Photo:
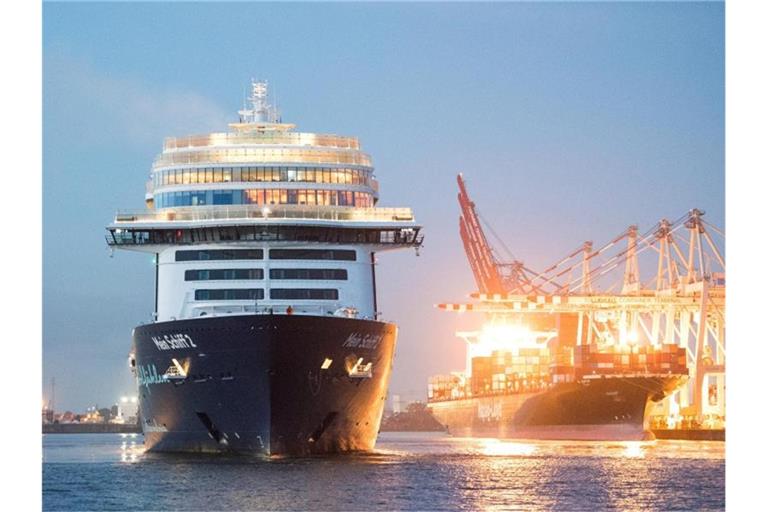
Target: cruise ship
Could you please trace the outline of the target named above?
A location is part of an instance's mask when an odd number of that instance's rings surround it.
[[[136,378],[146,449],[158,452],[229,452],[274,455],[292,455],[371,450],[377,438],[393,362],[398,327],[381,319],[377,302],[376,277],[377,252],[421,246],[422,236],[409,208],[378,208],[379,190],[370,156],[361,150],[357,138],[294,131],[295,125],[282,122],[277,109],[270,105],[266,81],[252,81],[249,101],[227,132],[165,139],[162,153],[155,159],[147,185],[145,211],[119,211],[106,232],[109,247],[154,254],[154,310],[152,322],[134,328],[129,364]]]

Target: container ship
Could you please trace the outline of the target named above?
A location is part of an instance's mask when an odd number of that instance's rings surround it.
[[[106,230],[109,247],[144,252],[154,257],[155,288],[153,321],[135,328],[128,364],[136,377],[146,449],[157,452],[230,452],[273,455],[296,455],[373,449],[379,428],[392,366],[398,327],[379,318],[376,290],[376,254],[383,251],[421,246],[422,236],[409,208],[378,208],[379,190],[369,155],[361,151],[357,138],[294,131],[295,125],[282,122],[276,109],[268,102],[267,82],[252,80],[250,100],[228,132],[166,139],[161,153],[153,163],[146,193],[146,210],[119,212]]]
[[[579,440],[644,440],[653,438],[648,419],[650,409],[680,387],[688,378],[685,349],[672,344],[657,346],[618,346],[602,347],[597,343],[577,346],[561,343],[562,337],[552,333],[530,332],[523,326],[489,325],[477,335],[467,335],[471,352],[484,355],[471,355],[468,371],[431,377],[428,388],[428,406],[436,418],[454,435],[462,437],[488,437]],[[493,340],[505,339],[504,343],[487,343],[489,337]],[[503,344],[506,348],[488,349]]]
[[[675,392],[688,380],[687,350],[683,343],[670,343],[676,329],[688,335],[690,324],[674,325],[692,317],[692,310],[701,309],[701,291],[683,297],[677,290],[657,292],[641,288],[637,267],[637,228],[633,225],[623,234],[595,252],[590,241],[543,272],[531,271],[522,261],[501,262],[487,240],[474,204],[470,199],[463,178],[459,174],[460,235],[478,287],[478,303],[437,305],[443,309],[460,312],[473,311],[485,314],[486,324],[479,332],[459,333],[467,342],[467,362],[465,371],[431,377],[428,387],[428,407],[436,418],[454,435],[547,439],[595,440],[640,440],[652,438],[649,414],[656,404]],[[592,285],[593,276],[605,274],[626,261],[622,295],[598,293]],[[590,268],[600,254],[624,238],[628,240],[627,248],[601,267]],[[655,240],[668,241],[671,228],[665,220],[659,230],[642,239],[646,248]],[[661,247],[660,275],[668,258],[667,248]],[[561,279],[581,270],[581,275],[566,284]],[[666,284],[664,273],[658,280],[659,285]],[[649,326],[644,316],[654,315]],[[568,266],[573,257],[581,259]]]

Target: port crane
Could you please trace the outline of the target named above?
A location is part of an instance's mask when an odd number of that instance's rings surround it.
[[[520,260],[504,261],[487,240],[476,205],[470,199],[464,178],[460,173],[457,177],[460,212],[459,231],[478,289],[470,295],[476,302],[437,304],[440,309],[459,312],[472,311],[498,317],[538,314],[572,314],[578,317],[576,345],[600,342],[649,345],[675,344],[686,349],[690,377],[687,385],[671,397],[675,408],[703,422],[706,417],[725,417],[724,390],[725,360],[725,259],[713,235],[718,235],[724,245],[725,233],[703,219],[705,212],[694,208],[674,220],[663,219],[642,234],[634,224],[598,248],[588,240],[542,271],[534,271]],[[641,275],[641,260],[656,270],[646,276]],[[463,337],[471,342],[466,332]]]

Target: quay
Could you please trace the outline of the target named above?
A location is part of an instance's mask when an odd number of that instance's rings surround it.
[[[674,440],[716,441],[725,441],[725,429],[653,429],[652,431],[657,439]]]
[[[51,423],[42,425],[42,434],[70,434],[93,433],[107,433],[111,434],[118,433],[141,433],[141,427],[137,424],[96,423]]]

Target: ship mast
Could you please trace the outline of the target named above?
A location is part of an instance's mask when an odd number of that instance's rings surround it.
[[[249,99],[252,105],[252,109],[243,109],[238,112],[241,123],[255,123],[276,122],[277,114],[276,109],[272,108],[267,101],[268,93],[268,81],[257,81],[251,78],[251,95]]]
[[[239,123],[230,123],[230,127],[239,132],[258,131],[286,131],[295,128],[295,124],[289,124],[283,123],[279,112],[277,108],[269,103],[268,81],[264,80],[258,80],[251,78],[251,93],[248,99],[250,103],[250,108],[245,107],[238,111],[239,117]]]

